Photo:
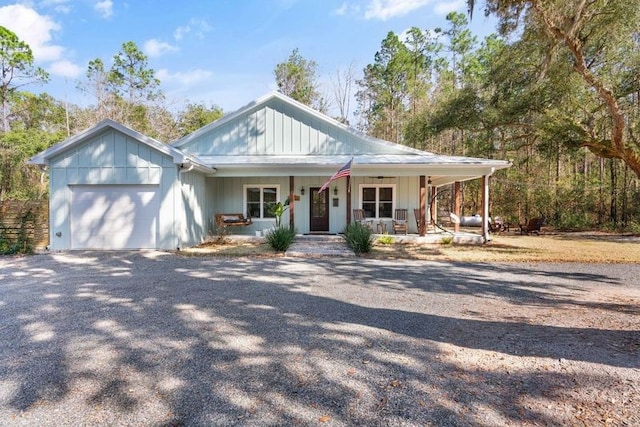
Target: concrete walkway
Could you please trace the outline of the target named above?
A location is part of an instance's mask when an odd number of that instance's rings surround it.
[[[284,256],[293,257],[319,257],[326,256],[355,257],[354,253],[346,244],[342,236],[332,235],[298,235],[293,243],[286,252]]]

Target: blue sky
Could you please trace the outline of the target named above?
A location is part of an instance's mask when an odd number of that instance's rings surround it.
[[[32,47],[37,64],[50,73],[52,82],[42,87],[31,86],[26,89],[36,92],[45,91],[58,98],[84,106],[92,102],[76,90],[77,82],[83,78],[89,61],[100,57],[107,67],[124,42],[133,41],[146,53],[168,99],[178,110],[187,101],[219,105],[228,113],[277,88],[273,72],[277,63],[285,61],[294,49],[298,48],[303,57],[317,62],[322,92],[330,98],[331,90],[329,76],[353,63],[359,77],[363,67],[372,62],[381,42],[389,31],[400,33],[413,26],[425,29],[444,27],[446,14],[451,11],[466,12],[466,0],[227,0],[207,1],[185,0],[36,0],[32,1],[0,1],[0,25],[9,28]],[[472,32],[481,38],[494,30],[494,25],[477,10],[471,25]]]

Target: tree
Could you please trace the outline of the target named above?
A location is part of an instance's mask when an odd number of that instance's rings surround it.
[[[352,89],[355,79],[354,64],[350,63],[345,69],[340,69],[336,70],[335,76],[330,77],[331,83],[333,90],[335,104],[337,105],[339,112],[338,120],[345,124],[349,123],[350,106]]]
[[[35,142],[43,140],[42,135],[26,138],[22,134],[19,138],[12,129],[12,122],[20,122],[17,114],[23,112],[20,108],[14,107],[22,101],[19,89],[26,85],[34,83],[45,83],[48,79],[47,73],[33,64],[34,60],[31,48],[11,31],[4,27],[0,27],[0,102],[2,106],[2,132],[0,136],[0,201],[13,191],[13,183],[20,170],[23,170],[23,160],[33,151],[25,148]],[[41,120],[33,118],[37,123],[42,124]],[[26,108],[26,103],[22,103]],[[40,128],[40,133],[44,132]]]
[[[279,92],[315,109],[322,112],[326,112],[327,106],[326,102],[320,94],[318,90],[317,73],[317,63],[312,60],[307,60],[301,56],[297,48],[292,52],[287,61],[276,65],[274,72]]]
[[[212,105],[208,107],[203,103],[189,103],[183,111],[179,114],[178,121],[178,129],[180,137],[187,135],[220,118],[223,116],[223,112],[222,108],[216,105]]]
[[[148,67],[147,58],[145,54],[140,50],[134,42],[130,41],[124,43],[120,52],[113,57],[113,64],[110,71],[108,80],[115,94],[124,99],[131,105],[136,105],[157,99],[161,94],[158,89],[160,82],[155,76],[155,71]]]
[[[548,121],[548,130],[559,130],[564,137],[562,143],[574,147],[585,147],[596,155],[605,158],[620,159],[640,178],[640,146],[637,101],[640,90],[640,43],[637,23],[640,17],[640,0],[619,1],[599,0],[555,0],[551,1],[533,0],[486,0],[486,12],[498,15],[501,31],[506,34],[522,33],[521,40],[529,40],[543,48],[534,59],[538,61],[538,78],[530,85],[543,85],[555,78],[549,70],[564,70],[568,85],[562,84],[565,106],[575,105],[577,109],[563,109],[562,120]],[[467,1],[470,7],[474,6],[475,1]]]
[[[87,125],[92,125],[106,118],[114,120],[134,128],[139,131],[153,133],[152,118],[158,111],[167,110],[158,104],[164,101],[163,92],[159,89],[160,81],[155,76],[155,71],[148,67],[147,58],[132,41],[123,43],[121,51],[114,55],[112,67],[107,70],[102,60],[97,58],[89,62],[86,74],[86,80],[78,85],[79,89],[92,95],[95,99],[96,103],[93,108],[93,115]]]
[[[405,45],[394,32],[389,32],[382,42],[380,50],[375,54],[374,63],[365,66],[363,78],[357,82],[360,89],[356,95],[361,113],[365,118],[364,130],[374,136],[386,139],[393,142],[401,142],[401,122],[408,99],[408,79],[411,63],[409,53]]]
[[[0,71],[1,75],[0,86],[0,101],[2,104],[2,129],[5,133],[10,130],[9,119],[10,121],[10,112],[9,105],[10,97],[20,88],[26,85],[36,83],[44,83],[48,81],[49,75],[42,69],[33,65],[34,59],[32,51],[29,45],[19,39],[16,34],[4,27],[0,26]]]

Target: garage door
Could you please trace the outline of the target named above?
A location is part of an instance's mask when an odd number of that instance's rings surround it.
[[[115,185],[111,186],[72,186],[71,215],[71,249],[132,249],[155,248],[158,216],[158,187],[149,185]]]

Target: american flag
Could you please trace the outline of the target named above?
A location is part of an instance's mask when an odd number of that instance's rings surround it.
[[[327,181],[323,184],[319,191],[320,192],[324,191],[325,189],[329,187],[330,183],[336,180],[341,178],[350,176],[350,172],[353,159],[353,158],[342,167]]]

